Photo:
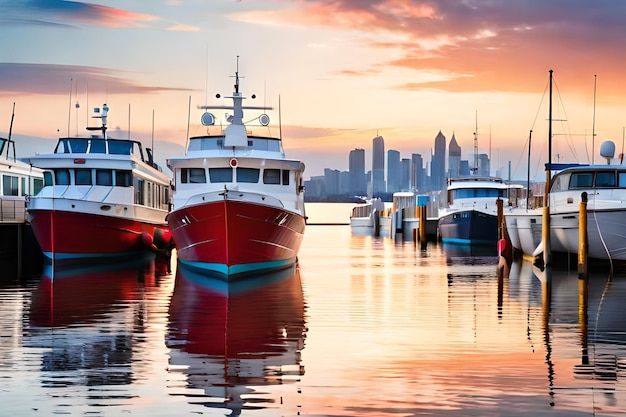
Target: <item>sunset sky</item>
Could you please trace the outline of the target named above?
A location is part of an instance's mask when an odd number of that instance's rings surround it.
[[[237,57],[244,95],[257,94],[254,105],[281,106],[282,133],[287,157],[302,159],[307,166],[306,177],[323,174],[323,167],[347,170],[349,150],[364,147],[369,169],[372,137],[383,135],[387,149],[399,149],[403,158],[420,152],[429,163],[433,141],[439,130],[449,139],[454,133],[466,159],[472,160],[473,134],[478,123],[478,152],[492,154],[492,171],[511,162],[514,178],[526,178],[527,140],[532,128],[532,175],[541,178],[543,162],[547,159],[548,71],[554,69],[554,161],[590,162],[593,130],[597,156],[600,143],[611,137],[621,153],[626,111],[626,2],[615,0],[500,0],[192,0],[114,0],[101,3],[57,0],[0,0],[0,134],[7,136],[13,103],[16,107],[13,131],[19,156],[51,151],[58,135],[83,133],[93,106],[110,105],[109,126],[125,138],[128,133],[150,146],[154,113],[155,154],[162,159],[185,151],[189,102],[191,96],[190,134],[201,134],[199,104],[217,104],[214,94],[230,95]],[[270,116],[278,123],[277,110]]]

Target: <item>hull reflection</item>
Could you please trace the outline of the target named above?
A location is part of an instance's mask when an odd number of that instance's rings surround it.
[[[296,381],[304,374],[301,356],[306,334],[305,307],[298,266],[284,270],[247,279],[238,283],[231,283],[224,287],[224,282],[186,269],[179,263],[174,290],[170,305],[168,333],[166,343],[170,350],[170,373],[180,373],[184,376],[186,389],[202,389],[205,396],[184,393],[194,402],[200,401],[204,406],[236,410],[240,410],[252,404],[256,408],[275,407],[276,399],[263,398],[268,393],[256,391],[252,386],[283,384]]]
[[[142,331],[141,325],[145,320],[145,309],[142,303],[141,295],[145,287],[155,285],[153,256],[123,264],[95,265],[88,263],[75,263],[70,267],[61,268],[47,263],[39,283],[34,291],[29,313],[29,327],[23,343],[26,347],[41,349],[41,385],[48,388],[79,386],[130,385],[133,381],[132,357],[134,348],[134,334]],[[104,391],[100,394],[103,399],[110,397]]]

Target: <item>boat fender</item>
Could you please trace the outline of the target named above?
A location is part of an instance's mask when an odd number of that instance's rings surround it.
[[[145,232],[143,233],[142,234],[142,241],[144,245],[146,248],[150,248],[153,246],[153,242],[154,242],[153,236],[146,232]]]
[[[154,243],[157,247],[161,248],[169,245],[172,241],[172,234],[169,228],[156,228],[154,236]]]

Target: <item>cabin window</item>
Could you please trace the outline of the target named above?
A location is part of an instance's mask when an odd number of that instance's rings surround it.
[[[78,185],[92,185],[91,169],[76,169],[74,173],[75,175],[75,184]]]
[[[33,181],[33,186],[31,194],[34,195],[36,195],[42,189],[44,185],[44,181],[43,180],[38,178],[34,178]],[[51,182],[51,177],[49,173],[48,172],[48,176]],[[45,178],[45,173],[44,176]]]
[[[145,182],[146,181],[141,178],[136,177],[133,179],[135,190],[135,204],[137,204],[144,205],[145,203]]]
[[[610,188],[615,187],[615,171],[600,171],[596,173],[595,186],[601,188]]]
[[[66,148],[66,153],[70,152],[71,153],[87,153],[87,150],[89,142],[87,139],[69,139],[68,141],[70,149],[69,152]]]
[[[122,155],[131,155],[132,143],[128,141],[113,141],[109,140],[109,154]]]
[[[112,170],[103,169],[96,169],[96,185],[105,186],[112,186],[113,184]]]
[[[52,173],[48,171],[45,171],[44,174],[44,186],[52,186],[53,184]]]
[[[209,177],[211,183],[217,183],[232,182],[233,177],[232,174],[232,168],[209,168]]]
[[[3,175],[3,195],[8,196],[15,196],[19,195],[19,186],[18,177],[15,176]]]
[[[70,174],[68,169],[58,169],[56,170],[55,171],[55,181],[56,185],[70,185]]]
[[[260,170],[252,168],[239,168],[236,170],[237,174],[237,182],[242,183],[258,183],[260,175]]]
[[[626,188],[626,171],[618,171],[618,186],[621,188]]]
[[[557,175],[554,179],[551,187],[551,191],[558,191],[567,190],[569,186],[570,177],[570,173],[564,173]]]
[[[263,183],[266,184],[280,184],[280,170],[278,169],[265,169],[263,173]]]
[[[290,181],[289,182],[290,172],[289,170],[283,170],[282,173],[282,184],[285,185],[289,185]]]
[[[466,198],[496,198],[504,196],[504,190],[492,189],[458,189],[454,191],[453,199]]]
[[[593,172],[574,172],[571,176],[569,188],[588,188],[592,187],[593,181]]]
[[[206,171],[202,168],[182,168],[181,171],[181,183],[206,183]]]
[[[132,175],[131,171],[115,171],[115,185],[117,186],[126,187],[130,187],[132,184]]]
[[[91,140],[90,153],[106,154],[106,143],[104,139],[93,139]]]

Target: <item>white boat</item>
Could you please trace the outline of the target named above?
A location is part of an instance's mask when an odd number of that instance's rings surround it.
[[[174,174],[173,210],[167,217],[176,245],[178,261],[188,267],[221,274],[228,280],[228,276],[259,271],[287,268],[295,264],[305,229],[305,217],[303,175],[304,165],[300,160],[286,159],[281,137],[254,135],[247,130],[255,124],[257,129],[269,129],[269,116],[263,113],[244,124],[244,109],[263,110],[267,107],[243,107],[244,97],[239,90],[239,70],[235,74],[234,93],[229,97],[233,102],[232,106],[202,106],[203,109],[226,109],[233,112],[226,117],[227,126],[223,130],[221,126],[212,127],[215,123],[215,116],[207,111],[202,115],[202,123],[209,129],[216,129],[217,133],[189,138],[186,155],[169,158],[167,163]]]
[[[147,149],[147,160],[144,155],[141,143],[128,139],[113,139],[106,136],[108,107],[104,104],[101,114],[98,107],[94,117],[101,120],[102,126],[86,128],[102,133],[85,137],[60,137],[53,154],[40,154],[27,158],[29,163],[44,170],[44,188],[31,198],[27,207],[28,217],[38,242],[47,258],[53,260],[108,257],[133,256],[139,252],[169,245],[171,238],[165,218],[167,214],[170,190],[170,180],[153,161],[151,149]]]
[[[439,210],[438,235],[444,243],[466,244],[473,245],[495,245],[499,238],[498,231],[497,199],[502,200],[504,207],[508,206],[507,192],[508,188],[501,178],[491,177],[468,176],[468,177],[451,178],[448,182],[448,207]]]
[[[557,240],[567,252],[578,253],[579,241],[579,208],[583,192],[588,197],[587,210],[588,256],[592,258],[626,260],[626,167],[607,165],[575,166],[564,170],[553,176],[550,192],[551,228]],[[615,144],[609,141],[602,143],[601,155],[609,161],[614,157]]]
[[[23,266],[35,270],[41,266],[41,251],[26,216],[26,203],[30,196],[38,192],[43,186],[43,171],[16,158],[15,143],[11,138],[13,115],[11,125],[7,139],[0,136],[0,260],[10,260],[17,268],[17,272],[21,273]]]
[[[15,152],[15,143],[11,138],[13,114],[8,138],[0,138],[0,173],[2,177],[2,181],[0,181],[0,223],[4,225],[9,224],[22,224],[26,223],[26,201],[30,195],[36,194],[43,186],[43,171],[17,159]]]
[[[588,257],[602,259],[626,260],[626,166],[610,164],[614,161],[615,145],[610,141],[605,141],[601,146],[600,153],[607,161],[607,165],[553,164],[548,163],[547,169],[558,172],[551,177],[548,198],[550,217],[550,247],[552,252],[563,252],[577,254],[579,247],[579,210],[582,194],[586,193],[588,199],[587,212]],[[543,216],[543,208],[506,210],[504,214],[509,235],[518,237],[511,240],[512,245],[526,256],[535,257],[543,252],[542,232]],[[549,79],[552,83],[552,71]]]
[[[351,211],[350,219],[351,233],[357,235],[372,235],[376,233],[376,228],[380,226],[378,219],[385,209],[384,202],[379,198],[374,198],[366,200],[364,203],[355,205]]]

